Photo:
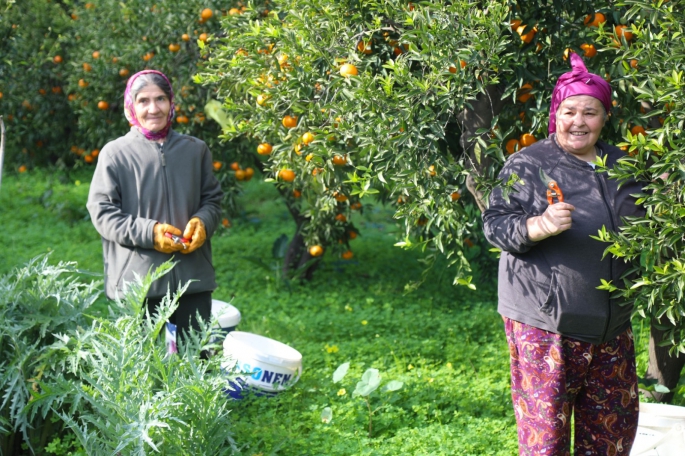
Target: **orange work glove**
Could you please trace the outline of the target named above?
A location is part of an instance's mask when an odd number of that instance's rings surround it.
[[[206,239],[206,231],[204,223],[197,217],[192,217],[188,223],[183,234],[183,237],[191,240],[191,242],[187,249],[181,250],[181,253],[186,254],[190,253],[201,247],[204,243]]]
[[[168,224],[156,223],[153,228],[154,249],[163,253],[173,253],[184,249],[184,245],[175,243],[171,238],[165,236],[165,233],[170,233],[174,235],[181,236],[182,234],[180,229]]]

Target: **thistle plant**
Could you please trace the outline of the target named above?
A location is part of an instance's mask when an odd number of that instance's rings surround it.
[[[45,355],[56,361],[66,375],[62,378],[40,383],[39,391],[34,392],[30,410],[32,414],[55,412],[77,437],[87,454],[118,454],[143,455],[152,451],[163,454],[229,454],[236,449],[232,438],[227,396],[224,392],[228,378],[220,367],[222,359],[218,356],[203,360],[201,354],[208,349],[211,338],[211,323],[202,324],[199,331],[193,332],[178,345],[178,353],[173,355],[168,353],[161,335],[166,321],[176,308],[180,297],[187,285],[173,295],[168,292],[155,315],[146,316],[145,297],[151,283],[173,268],[173,264],[167,263],[130,286],[125,294],[113,304],[109,318],[95,318],[89,327],[71,329],[60,334]]]

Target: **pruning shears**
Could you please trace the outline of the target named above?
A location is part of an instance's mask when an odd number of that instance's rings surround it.
[[[563,193],[556,181],[547,175],[541,167],[539,173],[541,179],[547,189],[546,195],[548,202],[550,205],[554,204],[554,198],[556,197],[559,202],[564,202],[564,198]]]

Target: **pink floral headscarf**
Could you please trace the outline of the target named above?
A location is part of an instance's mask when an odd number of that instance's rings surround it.
[[[570,60],[572,71],[563,74],[559,78],[553,91],[551,100],[549,126],[548,130],[550,134],[556,132],[556,111],[563,100],[572,96],[581,95],[588,95],[598,99],[602,103],[608,113],[611,109],[611,87],[608,82],[598,75],[588,72],[588,71],[581,57],[575,53],[570,53]]]
[[[155,140],[164,139],[167,135],[172,123],[175,113],[174,94],[169,79],[162,72],[155,70],[144,70],[135,74],[129,78],[125,91],[124,98],[125,109],[124,110],[126,118],[130,123],[138,128],[148,140]],[[142,127],[135,114],[134,101],[131,95],[131,88],[134,82],[139,76],[152,73],[161,75],[169,85],[170,91],[170,108],[166,125],[161,131],[153,132]]]

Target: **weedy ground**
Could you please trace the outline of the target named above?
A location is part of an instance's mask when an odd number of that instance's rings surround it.
[[[508,352],[500,318],[496,311],[496,288],[489,273],[477,278],[477,292],[453,285],[450,270],[438,263],[422,286],[406,295],[405,285],[422,277],[421,254],[393,247],[398,229],[387,208],[369,204],[353,220],[361,235],[351,243],[355,256],[351,261],[326,255],[312,282],[285,282],[247,258],[261,258],[265,264],[278,264],[272,256],[272,244],[282,233],[291,237],[295,228],[285,207],[279,202],[273,187],[256,179],[247,184],[242,199],[247,210],[232,221],[232,228],[219,230],[212,240],[214,261],[219,286],[213,297],[234,304],[243,315],[238,329],[274,338],[299,350],[303,356],[303,374],[293,388],[272,398],[251,396],[232,404],[235,439],[244,455],[458,454],[465,455],[507,455],[516,454],[516,431],[509,390]],[[5,238],[0,246],[0,275],[42,253],[51,252],[52,261],[77,261],[82,270],[102,274],[101,240],[91,224],[85,207],[91,174],[85,171],[70,174],[34,172],[4,177],[0,191],[0,230]],[[371,393],[368,402],[351,394],[367,368],[379,369],[382,383],[395,379],[404,383],[398,391]],[[636,322],[639,370],[643,374],[647,361],[648,323]],[[350,361],[350,371],[340,383],[333,383],[332,375],[338,366]],[[108,303],[103,297],[95,307],[104,314]],[[685,404],[681,391],[675,401]]]

